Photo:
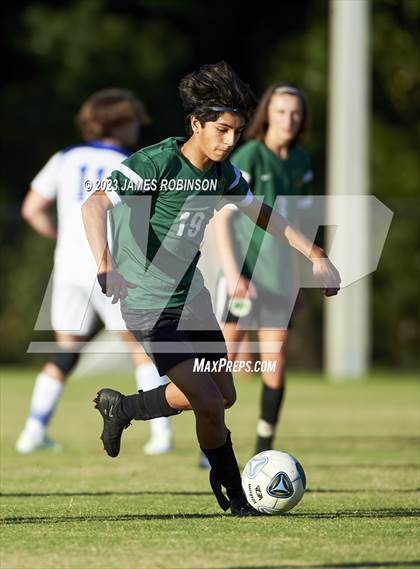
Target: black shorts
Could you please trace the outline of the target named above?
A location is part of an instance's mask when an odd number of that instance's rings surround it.
[[[227,285],[225,277],[223,275],[218,279],[216,297],[216,314],[219,321],[223,323],[238,323],[239,328],[244,330],[269,329],[290,329],[292,324],[292,316],[296,299],[295,294],[289,296],[277,294],[261,289],[257,289],[257,299],[252,299],[249,313],[241,316],[237,316],[231,312],[233,300],[227,293]]]
[[[196,358],[214,361],[227,357],[227,350],[224,338],[212,309],[210,295],[207,289],[203,289],[192,301],[178,308],[171,308],[150,310],[129,308],[122,306],[122,314],[128,330],[133,333],[157,368],[160,375],[165,375],[167,371],[182,361]]]

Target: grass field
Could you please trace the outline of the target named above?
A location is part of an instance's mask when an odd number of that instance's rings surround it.
[[[208,473],[197,468],[198,454],[192,414],[185,413],[173,419],[177,449],[173,454],[157,457],[145,457],[140,450],[148,435],[148,425],[138,422],[125,432],[120,458],[110,459],[101,451],[99,417],[90,402],[98,387],[109,385],[134,393],[132,376],[71,379],[49,433],[65,445],[62,453],[39,452],[25,457],[14,453],[14,443],[25,419],[34,372],[3,368],[1,375],[1,568],[104,568],[239,568],[322,567],[326,568],[369,567],[420,567],[419,449],[418,445],[419,407],[418,383],[414,377],[374,376],[367,381],[334,384],[323,381],[318,376],[290,374],[288,396],[277,446],[294,454],[302,461],[308,480],[308,489],[301,503],[290,513],[283,516],[236,520],[220,511],[207,483]],[[227,414],[239,460],[242,466],[253,453],[259,383],[256,377],[238,383],[238,404]]]

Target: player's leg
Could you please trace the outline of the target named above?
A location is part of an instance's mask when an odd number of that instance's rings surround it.
[[[234,361],[242,359],[241,344],[247,334],[246,330],[237,327],[237,323],[232,322],[228,322],[222,326],[223,330],[223,334],[228,347],[228,354],[229,360]]]
[[[28,417],[26,421],[25,426],[16,443],[16,450],[22,454],[26,454],[42,448],[52,448],[57,450],[61,447],[47,436],[47,429],[64,389],[65,381],[75,366],[79,358],[80,342],[84,341],[83,337],[60,333],[55,334],[59,350],[50,361],[46,363],[36,378],[33,390]]]
[[[246,339],[247,331],[242,329],[237,326],[237,319],[228,313],[228,317],[224,319],[227,321],[222,324],[223,333],[228,349],[228,357],[230,361],[236,361],[242,359],[243,355],[240,350],[243,340]],[[199,467],[201,468],[210,469],[210,464],[205,454],[201,452],[199,460]],[[226,372],[223,372],[219,386],[221,389],[225,384],[225,378],[224,376]],[[219,384],[219,380],[215,374],[212,375]],[[233,379],[232,381],[232,386],[234,390]],[[236,397],[236,391],[235,393],[235,399]]]
[[[125,341],[129,347],[135,373],[135,378],[138,391],[139,390],[147,391],[168,383],[167,375],[161,376],[152,362],[131,332],[127,331],[125,323],[122,317],[119,304],[112,304],[110,299],[103,295],[97,282],[96,282],[92,292],[91,299],[96,311],[101,318],[107,330],[111,330],[118,331],[123,341]],[[150,421],[150,438],[144,448],[144,453],[152,455],[166,453],[173,449],[173,441],[171,425],[169,417],[161,417]]]
[[[122,339],[131,345],[131,355],[135,371],[136,383],[138,390],[147,391],[166,384],[170,381],[166,375],[161,377],[156,367],[147,355],[131,333],[132,332],[121,332]],[[159,417],[150,421],[150,438],[143,449],[145,454],[150,455],[163,454],[169,452],[173,449],[173,438],[171,425],[169,417]]]
[[[226,388],[221,390],[210,373],[194,371],[194,360],[205,355],[194,348],[194,344],[202,345],[203,340],[213,342],[218,355],[212,353],[208,359],[226,358],[226,348],[223,336],[212,312],[210,298],[206,290],[187,305],[178,309],[166,309],[156,317],[151,311],[127,310],[123,314],[127,325],[153,360],[160,374],[166,373],[173,383],[127,397],[111,389],[101,389],[94,401],[102,416],[104,425],[101,437],[106,451],[111,456],[118,456],[122,432],[132,420],[148,420],[158,417],[178,414],[182,410],[192,408],[196,417],[196,430],[200,445],[210,462],[212,487],[221,506],[226,509],[230,506],[234,515],[254,515],[255,511],[247,503],[242,490],[240,473],[232,447],[229,433],[224,422],[224,407],[233,403],[235,395],[231,375]],[[226,488],[229,500],[222,495],[221,486]],[[163,344],[166,348],[164,353],[158,350]]]
[[[211,486],[220,506],[225,510],[230,507],[233,514],[240,516],[257,515],[257,513],[247,502],[242,489],[241,476],[233,448],[230,433],[226,426],[224,409],[232,406],[236,399],[236,391],[234,386],[232,374],[224,371],[210,373],[212,374],[194,372],[194,359],[190,359],[178,364],[168,371],[168,375],[184,394],[190,402],[196,419],[196,431],[200,447],[211,465],[210,478]],[[222,492],[222,486],[226,489],[228,501]]]
[[[16,450],[21,453],[28,453],[41,448],[53,447],[58,448],[46,435],[47,428],[62,394],[65,381],[77,363],[81,346],[92,329],[95,319],[95,315],[83,288],[55,280],[53,284],[51,318],[58,347],[58,351],[45,365],[37,377],[33,391],[28,418],[23,431],[16,442]]]
[[[238,326],[239,317],[232,314],[230,310],[232,299],[228,294],[227,289],[226,277],[221,276],[218,280],[216,291],[216,308],[215,312],[222,329],[224,338],[228,348],[228,354],[229,360],[234,361],[241,358],[240,346],[246,335],[246,328]]]
[[[194,372],[194,357],[178,363],[167,372],[173,383],[148,391],[129,396],[125,396],[111,389],[101,389],[95,399],[96,406],[101,413],[104,423],[102,438],[105,449],[110,456],[119,455],[121,435],[124,429],[129,425],[131,420],[148,420],[158,417],[175,415],[181,411],[193,408],[196,418],[196,430],[201,449],[207,457],[211,465],[210,478],[211,486],[220,506],[225,510],[230,507],[234,516],[251,516],[259,514],[248,504],[242,489],[240,472],[233,449],[230,434],[224,422],[224,407],[233,403],[235,394],[231,389],[225,390],[226,400],[210,374]],[[222,493],[222,485],[226,490],[229,500]]]
[[[210,476],[211,485],[220,506],[224,509],[230,506],[232,513],[239,516],[255,515],[256,511],[248,504],[242,490],[241,477],[232,445],[230,434],[225,424],[223,411],[223,424],[220,428],[225,440],[221,446],[217,446],[215,440],[211,446],[205,447],[199,437],[200,447],[211,465]],[[197,357],[213,362],[227,357],[225,339],[219,327],[212,309],[209,292],[205,290],[188,305],[190,315],[187,319],[190,323],[196,321],[197,326],[189,336],[192,343],[196,345],[204,346],[204,350],[209,349],[210,354],[203,352],[201,347],[197,352]],[[223,399],[223,408],[230,408],[236,400],[236,391],[234,386],[232,374],[223,370],[210,372],[211,377]],[[226,490],[229,500],[225,498],[221,489],[222,485]],[[194,409],[197,423],[199,422],[199,413]]]
[[[261,452],[272,448],[274,438],[284,397],[286,384],[286,348],[288,336],[288,331],[284,329],[261,329],[257,331],[261,350],[260,358],[262,362],[272,362],[274,369],[272,372],[269,368],[261,373],[262,379],[262,389],[260,405],[260,415],[257,427],[256,453]],[[264,345],[268,343],[276,344],[280,347],[275,351],[269,352],[264,350]]]
[[[245,334],[246,333],[237,327],[238,318],[234,316],[229,312],[229,308],[231,299],[228,294],[227,289],[226,277],[222,276],[218,279],[216,291],[215,313],[223,331],[223,335],[228,349],[228,360],[235,361],[238,356],[238,348]],[[199,468],[210,469],[211,465],[209,460],[205,453],[201,451],[199,459]],[[215,381],[219,381],[217,375],[212,374]],[[224,380],[220,382],[219,388],[223,387]],[[233,379],[230,381],[234,390]],[[234,391],[234,399],[236,399],[236,392]],[[230,394],[225,394],[228,400]]]
[[[110,457],[117,457],[120,451],[121,437],[124,430],[130,425],[132,420],[138,420],[147,421],[163,417],[170,417],[179,413],[183,410],[191,410],[191,406],[187,398],[172,382],[147,391],[143,391],[127,396],[111,388],[100,389],[94,399],[95,406],[103,417],[103,428],[101,438],[105,450]]]
[[[119,392],[109,388],[104,388],[100,390],[94,400],[95,406],[101,414],[104,422],[103,431],[101,437],[105,450],[109,456],[114,457],[118,456],[120,449],[120,441],[124,429],[130,425],[132,420],[140,420],[147,421],[162,417],[168,417],[179,414],[182,410],[192,410],[192,403],[188,395],[189,390],[186,383],[186,392],[182,387],[184,383],[182,376],[184,372],[189,373],[188,369],[184,371],[185,361],[194,361],[187,353],[165,354],[154,354],[150,352],[158,370],[162,375],[166,373],[173,382],[147,391],[141,391],[132,395],[124,395]],[[181,332],[174,331],[172,327],[167,333],[167,337],[183,336]],[[224,407],[223,398],[215,383],[212,381],[220,399]],[[164,330],[160,329],[156,332],[149,334],[158,339],[157,333],[166,334]],[[194,383],[198,383],[200,374],[193,373]],[[143,334],[135,333],[135,337],[139,335],[144,338]],[[186,349],[192,347],[186,345]],[[196,388],[200,388],[199,384]]]
[[[224,405],[232,405],[235,397],[232,377],[224,378],[229,380],[223,388],[224,395],[210,373],[194,372],[194,357],[179,362],[168,370],[167,373],[172,382],[165,388],[159,388],[146,392],[125,396],[111,389],[101,389],[95,401],[104,421],[104,429],[102,435],[105,449],[110,456],[117,456],[119,452],[121,435],[125,427],[133,420],[147,420],[160,416],[168,416],[176,414],[183,409],[192,408],[196,418],[196,431],[200,446],[208,458],[212,468],[210,477],[212,488],[222,508],[226,509],[230,507],[235,515],[255,515],[255,511],[248,505],[242,490],[240,473],[233,449],[230,434],[224,422]],[[221,485],[226,489],[229,500],[222,494]]]
[[[233,380],[232,374],[228,372],[224,371],[218,372],[212,372],[211,375],[214,381],[217,385],[221,393],[224,400],[224,404],[225,410],[229,408],[235,403],[236,399],[236,391]],[[200,456],[199,463],[200,468],[210,468],[210,463],[206,455],[202,452]]]

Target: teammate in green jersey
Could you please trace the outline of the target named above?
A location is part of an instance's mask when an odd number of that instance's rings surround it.
[[[285,389],[286,349],[290,319],[299,288],[297,274],[296,258],[290,247],[278,241],[260,229],[253,226],[249,220],[231,208],[225,208],[217,218],[218,240],[224,274],[218,284],[217,312],[220,320],[226,324],[223,329],[226,340],[234,346],[239,346],[246,334],[247,329],[256,328],[261,351],[258,357],[262,361],[275,361],[275,369],[262,372],[263,387],[260,405],[260,417],[257,427],[256,452],[271,450]],[[307,131],[308,117],[308,106],[303,93],[292,85],[279,82],[268,86],[244,135],[248,140],[231,158],[232,163],[239,167],[247,180],[254,195],[268,205],[275,208],[292,223],[298,223],[299,208],[310,205],[312,173],[309,156],[299,144]],[[234,313],[236,299],[248,299],[246,313],[240,317]],[[264,353],[264,346],[268,342],[282,346],[276,353]],[[230,358],[235,361],[241,354],[230,352]],[[261,271],[266,266],[269,270]]]
[[[248,504],[242,490],[240,474],[224,416],[224,409],[234,404],[236,396],[232,375],[221,366],[226,357],[225,342],[212,310],[211,303],[201,275],[196,267],[205,227],[217,208],[232,202],[256,223],[290,244],[312,261],[315,278],[328,295],[337,293],[340,278],[337,271],[323,252],[269,207],[255,200],[240,172],[228,159],[254,107],[254,98],[248,86],[242,82],[226,62],[204,66],[182,79],[179,88],[187,119],[188,138],[171,138],[136,153],[123,162],[107,181],[85,203],[82,209],[87,236],[98,266],[98,279],[104,292],[116,302],[120,301],[124,319],[162,374],[166,373],[171,381],[169,385],[127,396],[108,388],[100,389],[94,401],[103,418],[102,442],[109,456],[118,456],[122,432],[134,420],[147,420],[158,417],[175,415],[183,410],[192,409],[195,415],[198,441],[211,466],[210,482],[220,506],[238,516],[256,515],[256,511]],[[106,238],[106,212],[113,208],[114,213],[114,259],[110,255]],[[207,371],[194,371],[196,358],[205,358],[212,367]]]

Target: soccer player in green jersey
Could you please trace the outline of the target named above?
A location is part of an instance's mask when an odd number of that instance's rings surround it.
[[[275,361],[275,370],[266,370],[261,373],[263,384],[257,433],[256,452],[271,450],[285,389],[286,350],[290,320],[299,287],[295,259],[291,248],[268,235],[261,228],[255,228],[249,219],[237,212],[232,208],[225,208],[217,218],[218,240],[224,274],[218,283],[217,314],[225,324],[223,331],[229,345],[238,346],[245,337],[247,329],[256,328],[261,350],[259,357],[261,361]],[[247,141],[231,158],[232,163],[239,167],[249,184],[253,194],[266,204],[276,209],[292,223],[298,222],[299,209],[310,205],[312,174],[309,156],[300,143],[307,130],[308,118],[308,106],[303,93],[293,85],[277,82],[266,89],[245,134]],[[243,308],[241,317],[235,314],[235,299],[248,299]],[[281,346],[277,353],[264,353],[264,345],[271,342]],[[238,359],[240,354],[231,351],[230,356],[232,360]],[[269,267],[268,271],[260,271],[257,267]]]
[[[293,228],[284,218],[253,198],[246,181],[228,159],[254,107],[254,98],[248,86],[242,82],[226,62],[204,66],[183,78],[179,86],[180,95],[187,117],[188,138],[171,138],[137,152],[122,162],[103,185],[84,203],[82,210],[87,236],[98,266],[98,279],[104,292],[116,302],[121,301],[121,310],[128,329],[132,330],[154,362],[160,374],[167,374],[171,381],[168,385],[126,396],[110,388],[100,389],[94,401],[103,418],[102,442],[109,456],[118,456],[122,432],[134,420],[147,420],[158,417],[175,415],[183,410],[192,409],[195,415],[198,441],[211,466],[210,482],[220,506],[238,516],[256,515],[256,511],[247,502],[241,487],[241,479],[229,432],[225,423],[224,410],[234,404],[236,396],[232,375],[219,365],[226,357],[226,345],[212,310],[210,299],[197,265],[204,229],[214,213],[226,203],[232,202],[256,223],[297,249],[312,261],[314,274],[322,288],[328,289],[327,294],[335,294],[339,286],[339,274],[322,250]],[[114,231],[113,257],[109,251],[106,238],[106,216],[112,208]],[[210,366],[204,371],[194,370],[196,358],[205,358]]]

